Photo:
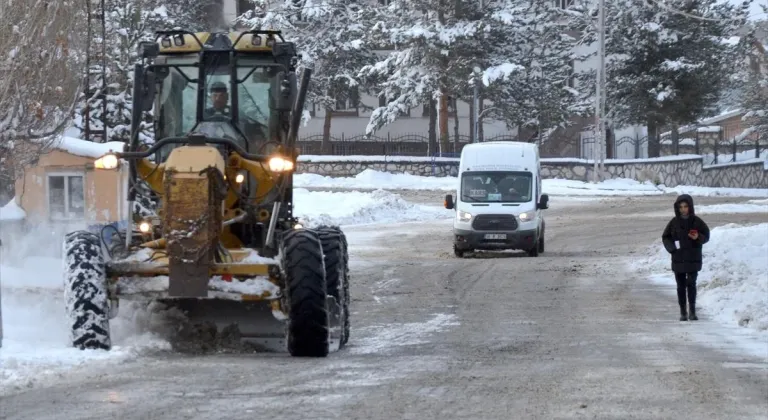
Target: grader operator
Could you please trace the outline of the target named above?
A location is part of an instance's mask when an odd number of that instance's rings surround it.
[[[285,349],[293,356],[323,357],[349,340],[348,250],[345,234],[337,227],[304,228],[293,215],[292,179],[298,153],[295,144],[311,72],[305,68],[299,86],[296,74],[297,55],[293,44],[285,41],[279,31],[254,31],[223,33],[194,33],[183,31],[158,31],[156,41],[140,45],[141,63],[134,68],[134,102],[131,141],[123,151],[111,152],[95,161],[95,169],[121,171],[127,179],[127,229],[106,227],[99,234],[81,230],[66,235],[64,246],[65,293],[73,346],[83,349],[111,349],[110,322],[117,314],[120,300],[157,300],[184,310],[190,320],[213,323],[220,328],[236,326],[242,338],[270,348]],[[139,130],[146,111],[154,108],[155,142],[147,148],[139,146]],[[139,195],[156,197],[158,206],[148,217],[132,212]],[[117,231],[109,241],[103,237],[108,228]]]

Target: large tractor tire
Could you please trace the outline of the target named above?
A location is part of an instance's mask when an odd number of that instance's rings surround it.
[[[348,251],[346,237],[339,227],[333,226],[325,226],[315,229],[318,233],[323,249],[327,289],[328,294],[334,298],[339,306],[339,313],[333,314],[339,318],[340,333],[339,342],[339,348],[343,348],[348,341],[350,332],[349,315],[349,294]]]
[[[313,231],[301,229],[286,232],[281,242],[282,268],[286,283],[286,301],[288,309],[287,346],[289,353],[295,357],[326,357],[329,352],[329,312],[327,306],[327,289],[322,247],[318,234]]]
[[[109,318],[109,304],[105,265],[100,239],[96,234],[85,231],[76,231],[66,235],[63,250],[63,267],[65,304],[70,327],[70,335],[72,346],[81,349],[96,349],[111,350],[111,345]]]

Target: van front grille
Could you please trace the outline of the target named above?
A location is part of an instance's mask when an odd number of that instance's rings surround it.
[[[519,227],[515,216],[511,215],[488,215],[484,214],[476,216],[472,224],[473,229],[480,231],[506,231],[515,230]]]

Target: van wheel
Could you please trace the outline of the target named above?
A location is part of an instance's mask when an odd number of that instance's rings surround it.
[[[540,238],[539,236],[538,247],[538,253],[544,253],[545,251],[545,229],[543,229]]]
[[[464,251],[462,250],[460,250],[454,246],[454,255],[459,258],[463,258],[464,256]]]

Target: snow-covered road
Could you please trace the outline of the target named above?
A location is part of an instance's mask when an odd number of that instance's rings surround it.
[[[351,245],[352,336],[348,348],[323,359],[294,359],[282,354],[226,354],[191,356],[164,351],[140,332],[124,328],[122,356],[80,355],[66,360],[72,367],[42,371],[24,381],[0,383],[0,419],[118,418],[225,419],[282,418],[446,419],[451,418],[763,418],[768,410],[768,343],[744,336],[714,321],[703,308],[698,322],[679,323],[675,298],[641,274],[628,271],[628,263],[646,253],[646,246],[656,241],[670,214],[654,215],[659,209],[670,208],[674,196],[570,202],[568,206],[553,206],[547,217],[547,252],[536,259],[513,254],[485,254],[466,259],[454,259],[450,246],[450,221],[437,219],[388,226],[376,225],[346,227]],[[54,349],[60,334],[51,327],[35,329],[33,319],[24,324],[22,306],[29,305],[28,317],[40,316],[49,325],[60,316],[56,297],[47,302],[30,295],[23,301],[15,290],[10,312],[23,325],[23,341]],[[713,227],[730,223],[767,222],[765,213],[707,214],[707,222]],[[721,198],[699,198],[696,205],[732,202]],[[36,349],[28,345],[29,358],[37,357]]]

